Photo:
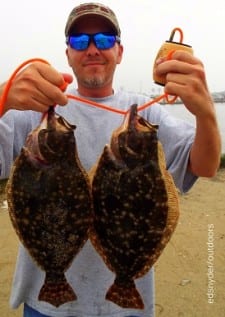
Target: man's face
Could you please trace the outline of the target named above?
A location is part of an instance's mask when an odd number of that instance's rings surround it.
[[[106,50],[99,50],[92,41],[86,50],[80,51],[73,49],[69,46],[67,47],[66,52],[69,64],[72,68],[75,75],[77,79],[78,84],[78,88],[83,87],[90,89],[97,88],[103,88],[107,86],[112,86],[113,76],[116,66],[116,65],[120,63],[122,58],[123,47],[117,43],[111,48]],[[83,33],[94,34],[100,32],[110,32],[111,28],[105,20],[97,18],[91,17],[87,17],[80,20],[76,25],[75,29],[75,33]]]

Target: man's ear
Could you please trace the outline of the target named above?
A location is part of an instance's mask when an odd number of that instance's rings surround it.
[[[119,45],[118,50],[117,64],[120,64],[122,59],[123,53],[123,46],[121,45]]]
[[[68,63],[71,68],[70,58],[69,57],[68,48],[66,48],[65,52],[66,54]]]

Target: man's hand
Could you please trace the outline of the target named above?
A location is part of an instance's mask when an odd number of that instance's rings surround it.
[[[191,149],[189,161],[189,167],[192,172],[198,176],[210,177],[215,175],[220,162],[221,146],[221,140],[215,112],[214,104],[210,93],[207,86],[204,67],[201,61],[189,53],[182,51],[176,51],[172,54],[172,58],[169,60],[161,58],[157,61],[155,71],[157,75],[166,75],[165,93],[177,96],[182,100],[185,106],[196,118],[196,133],[194,142]]]
[[[6,101],[4,105],[3,113],[10,109],[25,110],[32,110],[40,112],[45,112],[48,110],[49,106],[57,104],[62,105],[62,106],[67,104],[68,100],[66,96],[60,88],[65,82],[70,83],[74,80],[70,74],[62,74],[57,71],[51,66],[47,64],[40,62],[34,62],[28,66],[17,75],[13,81],[8,93]],[[2,93],[6,83],[5,83],[0,86],[0,91],[2,95]]]

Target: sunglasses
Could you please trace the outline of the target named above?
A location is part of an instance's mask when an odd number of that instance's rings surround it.
[[[111,33],[100,33],[92,34],[81,33],[77,34],[73,34],[67,37],[66,40],[66,44],[70,46],[72,48],[79,51],[82,51],[87,49],[91,42],[94,42],[95,46],[100,50],[106,50],[112,48],[115,44],[116,42],[120,44],[120,39],[118,36]]]

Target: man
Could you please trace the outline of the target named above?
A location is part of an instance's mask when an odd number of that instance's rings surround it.
[[[68,74],[60,74],[50,66],[37,61],[18,74],[13,83],[4,106],[4,114],[0,121],[0,146],[1,178],[9,177],[10,167],[24,143],[28,132],[39,124],[42,112],[47,111],[50,105],[57,104],[57,112],[71,123],[77,125],[76,134],[79,157],[84,167],[88,170],[92,167],[101,153],[105,144],[109,142],[113,130],[120,125],[123,119],[121,115],[89,106],[77,101],[67,99],[66,95],[59,88],[65,81],[71,83],[73,78]],[[157,62],[156,71],[158,75],[166,75],[165,93],[179,96],[188,110],[196,117],[196,130],[189,124],[172,117],[159,105],[155,105],[142,111],[140,114],[152,123],[159,124],[158,136],[163,145],[168,168],[173,177],[177,187],[183,192],[187,191],[194,183],[198,176],[212,177],[216,172],[220,158],[220,140],[213,102],[207,87],[203,65],[197,58],[186,52],[176,51],[169,61],[161,59]],[[120,317],[137,316],[141,317],[154,316],[154,292],[153,269],[141,278],[136,280],[137,287],[140,292],[145,304],[144,310],[130,309],[124,309],[106,300],[105,293],[114,278],[113,273],[108,270],[99,256],[88,241],[73,262],[66,275],[69,282],[76,289],[77,301],[67,303],[57,308],[45,302],[38,301],[38,294],[44,279],[44,273],[38,268],[24,248],[20,246],[11,298],[11,306],[16,309],[21,303],[25,303],[24,316],[56,316],[64,317],[73,316],[77,317],[106,316]],[[94,3],[86,3],[74,8],[69,16],[65,30],[67,47],[66,55],[77,81],[77,88],[73,87],[68,93],[124,110],[126,110],[134,103],[141,105],[148,101],[145,96],[113,90],[113,78],[116,67],[122,60],[123,52],[123,47],[120,42],[120,28],[115,14],[106,6]],[[3,91],[4,83],[0,89]]]

